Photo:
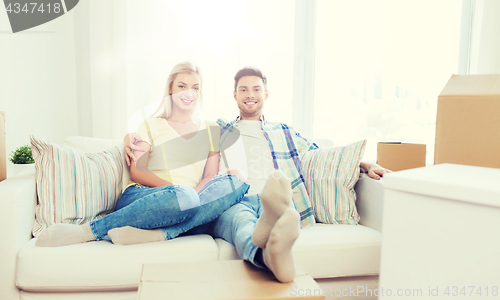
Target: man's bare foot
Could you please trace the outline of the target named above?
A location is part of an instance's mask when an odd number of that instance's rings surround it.
[[[89,223],[81,225],[66,224],[62,223],[58,223],[53,225],[52,225],[42,231],[36,242],[36,246],[43,247],[54,247],[82,243],[95,240],[95,238],[91,231]]]
[[[161,230],[162,229],[152,229],[150,230],[134,228],[136,227],[124,226],[126,227],[115,228],[108,231],[108,234],[114,244],[127,245],[144,243],[160,241],[164,241],[165,239]]]
[[[286,177],[281,171],[277,170],[271,174],[267,180],[261,195],[262,213],[257,222],[252,236],[252,240],[255,245],[260,248],[264,248],[268,240],[271,231],[277,221],[288,208],[290,208],[292,194],[290,181]]]
[[[265,248],[263,250],[263,258],[266,265],[280,282],[285,283],[293,281],[295,277],[295,265],[292,251],[292,247],[299,235],[300,225],[300,217],[297,211],[292,208],[288,208],[278,220],[272,230],[268,241]]]

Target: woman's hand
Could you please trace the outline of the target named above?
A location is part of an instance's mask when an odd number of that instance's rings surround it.
[[[132,160],[137,163],[137,157],[135,156],[133,151],[137,151],[144,152],[148,150],[144,147],[144,143],[138,143],[142,141],[143,141],[140,135],[139,134],[134,132],[135,133],[130,133],[125,135],[124,140],[124,147],[126,155],[125,156],[127,163],[128,166],[132,165],[131,164],[131,160]],[[142,145],[143,147],[140,146]]]
[[[367,173],[369,177],[374,179],[376,180],[380,180],[380,178],[385,174],[390,173],[393,171],[384,168],[376,164],[371,163],[367,163],[361,162],[360,167],[361,168],[363,172]]]
[[[234,169],[227,171],[226,174],[229,174],[237,176],[239,180],[244,182],[247,183],[247,178],[243,172],[242,172],[238,169]]]

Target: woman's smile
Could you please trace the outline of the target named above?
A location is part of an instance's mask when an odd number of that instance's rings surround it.
[[[185,105],[189,105],[195,100],[190,99],[192,100],[181,98],[181,100]]]

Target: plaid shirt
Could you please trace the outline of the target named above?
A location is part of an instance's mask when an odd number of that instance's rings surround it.
[[[319,147],[310,140],[303,137],[291,127],[282,123],[275,123],[267,122],[262,115],[261,121],[263,132],[269,143],[275,170],[281,170],[291,181],[291,186],[293,194],[293,201],[296,209],[300,214],[302,228],[315,225],[315,219],[311,203],[306,188],[301,168],[299,153],[316,149]],[[239,117],[228,123],[220,118],[217,122],[221,129],[221,139],[220,137],[221,149],[224,141],[235,128],[233,125],[241,119]]]

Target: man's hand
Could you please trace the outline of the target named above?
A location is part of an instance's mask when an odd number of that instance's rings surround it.
[[[361,162],[360,167],[361,168],[363,172],[367,173],[369,177],[374,179],[376,180],[380,180],[380,178],[385,174],[390,173],[393,171],[384,168],[376,164],[371,163],[367,163]]]
[[[130,166],[132,160],[136,163],[137,159],[134,154],[133,151],[139,151],[144,152],[147,150],[135,144],[143,141],[141,137],[138,133],[128,133],[124,138],[124,148],[126,153],[125,157],[127,162],[127,165]]]

